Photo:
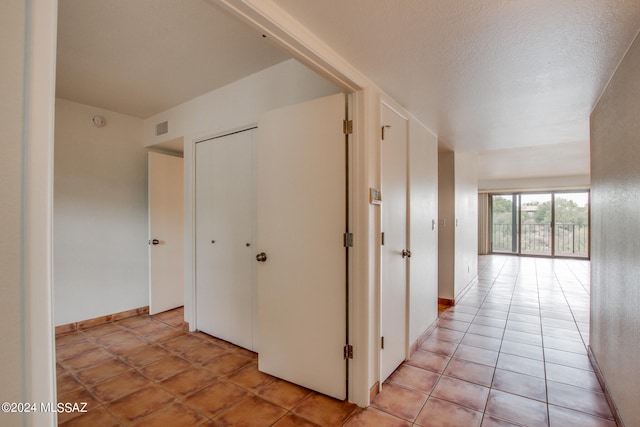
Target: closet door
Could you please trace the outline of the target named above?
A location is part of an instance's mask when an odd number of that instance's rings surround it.
[[[197,329],[245,348],[255,351],[254,340],[254,281],[255,257],[252,238],[255,213],[254,168],[254,129],[197,143],[196,148],[196,324]]]
[[[380,317],[380,349],[380,380],[381,384],[407,357],[407,271],[410,254],[407,242],[407,193],[408,170],[407,165],[408,143],[407,120],[385,104],[381,105],[381,116],[383,131],[381,146],[381,183],[382,189],[381,230],[384,234],[381,250]]]

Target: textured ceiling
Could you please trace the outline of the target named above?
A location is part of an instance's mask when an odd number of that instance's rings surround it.
[[[281,7],[327,43],[439,135],[441,145],[450,149],[481,152],[542,145],[550,154],[549,144],[560,144],[557,155],[580,158],[582,166],[571,165],[570,170],[588,174],[589,115],[599,96],[640,27],[640,1],[610,0],[537,0],[533,1],[495,0],[472,1],[466,0],[273,0]],[[538,164],[538,173],[545,175],[553,174],[547,163]],[[508,159],[504,151],[496,151],[504,161]],[[520,151],[513,160],[523,157]]]
[[[480,152],[480,179],[546,176],[589,173],[589,113],[640,27],[640,1],[636,0],[347,0],[272,0],[327,43],[439,135],[442,148]],[[57,95],[70,100],[145,118],[286,59],[287,55],[274,47],[268,40],[206,0],[59,0]]]
[[[203,0],[59,0],[57,68],[57,96],[66,99],[142,118],[146,118],[207,92],[213,90],[289,58],[252,29]]]

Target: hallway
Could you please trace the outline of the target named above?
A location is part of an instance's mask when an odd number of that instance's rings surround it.
[[[390,377],[372,406],[422,426],[508,426],[515,425],[538,426],[615,426],[611,412],[589,361],[586,350],[589,328],[589,261],[499,256],[480,256],[478,280],[459,301],[457,305],[441,313],[438,325],[410,360],[406,362]]]
[[[587,261],[499,256],[484,256],[479,259],[479,278],[455,306],[442,312],[438,324],[411,359],[399,367],[383,386],[383,390],[365,411],[347,403],[336,401],[258,372],[255,354],[200,333],[189,333],[182,330],[182,310],[178,309],[155,316],[139,316],[104,325],[60,335],[56,338],[58,378],[58,402],[89,402],[87,414],[59,414],[60,425],[118,426],[122,425],[221,426],[240,425],[271,426],[503,426],[616,426],[588,359],[585,346],[588,341],[589,315],[589,265]]]

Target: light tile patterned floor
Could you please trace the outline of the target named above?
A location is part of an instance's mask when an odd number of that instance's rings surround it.
[[[442,311],[436,328],[409,361],[400,366],[383,386],[383,390],[366,410],[329,398],[258,372],[255,354],[200,333],[187,333],[180,329],[183,313],[180,309],[154,316],[139,316],[57,337],[59,402],[89,402],[89,413],[61,414],[59,421],[63,426],[155,426],[426,426],[616,426],[588,359],[585,346],[588,339],[589,317],[589,263],[585,261],[494,256],[480,257],[480,272],[477,283],[471,287],[455,307]]]

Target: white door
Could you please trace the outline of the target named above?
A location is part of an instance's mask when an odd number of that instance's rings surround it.
[[[254,351],[254,295],[255,283],[254,276],[255,266],[253,242],[253,233],[255,212],[254,167],[254,129],[196,143],[196,150],[196,329]]]
[[[381,115],[383,138],[381,142],[381,183],[382,191],[381,230],[384,234],[384,240],[381,249],[380,318],[381,341],[380,362],[380,380],[381,384],[406,358],[407,340],[407,264],[408,256],[407,249],[407,120],[386,105],[382,104]]]
[[[149,313],[154,314],[184,305],[184,274],[183,251],[184,244],[183,221],[183,158],[154,152],[148,152],[149,248],[150,272]]]
[[[345,136],[343,132],[343,120],[345,116],[345,95],[338,94],[265,113],[258,123],[257,209],[257,242],[255,254],[265,254],[257,268],[259,352],[259,370],[338,399],[346,397],[346,364],[343,354],[346,337],[346,251],[343,240],[346,229],[346,181]]]

